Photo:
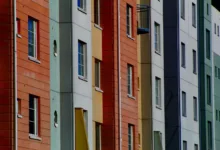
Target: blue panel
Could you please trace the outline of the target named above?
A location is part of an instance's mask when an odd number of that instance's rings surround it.
[[[82,6],[81,5],[81,0],[76,1],[78,2],[78,7]]]

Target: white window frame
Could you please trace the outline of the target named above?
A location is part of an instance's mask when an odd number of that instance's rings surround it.
[[[128,126],[128,150],[134,150],[134,126],[130,124]]]
[[[133,29],[132,22],[133,18],[132,13],[133,9],[131,5],[127,4],[126,9],[126,28],[127,36],[132,37],[132,31],[133,33],[132,27]]]
[[[38,51],[38,22],[35,20],[31,18],[29,18],[32,22],[33,20],[33,31],[32,31],[28,29],[28,34],[29,32],[33,34],[33,39],[34,37],[33,42],[34,43],[29,43],[29,36],[28,39],[28,46],[29,44],[33,46],[33,56],[29,55],[29,57],[32,57],[37,59],[38,55],[37,56],[38,52],[37,49]]]
[[[99,27],[100,25],[100,13],[101,15],[100,10],[100,0],[94,0],[94,23],[98,25]],[[97,19],[97,20],[96,21],[96,19]]]
[[[79,10],[86,12],[86,0],[77,0],[77,5]],[[82,1],[80,3],[81,5],[79,7],[78,1]]]
[[[159,25],[156,21],[154,24],[154,34],[155,38],[154,39],[154,43],[155,51],[160,54],[161,53],[160,46],[160,23]]]
[[[102,144],[101,144],[102,143],[102,140],[101,140],[101,124],[96,122],[96,150],[101,150],[102,149],[102,146],[101,146]],[[99,139],[97,139],[97,137],[99,137]],[[97,132],[97,130],[100,130]],[[98,135],[97,135],[98,134]],[[99,141],[98,141],[99,140]]]
[[[181,0],[180,6],[181,4],[180,8],[181,6],[181,18],[185,20],[185,0]]]
[[[100,74],[101,70],[100,71],[101,67],[100,69],[101,66],[101,61],[100,61],[97,59],[95,59],[95,87],[96,87],[100,89],[101,87],[101,72]]]
[[[83,68],[78,68],[78,75],[81,79],[87,79],[87,44],[84,42],[79,40],[78,42],[78,46],[79,46],[83,47],[82,48],[82,54],[79,50],[79,47],[78,48],[78,60],[81,55],[83,60],[84,61],[80,60],[83,61],[79,63],[79,59],[78,61],[78,67],[82,67]],[[82,69],[83,73],[81,74],[79,71],[80,70]]]
[[[192,3],[192,26],[195,27],[196,27],[196,18],[197,20],[196,15],[196,4],[194,3]]]
[[[34,130],[35,132],[34,133],[30,133],[30,130],[29,133],[31,135],[38,136],[39,132],[38,134],[39,129],[38,124],[39,117],[38,119],[39,114],[38,116],[39,111],[38,113],[39,109],[39,105],[38,107],[39,100],[36,96],[30,95],[30,97],[29,101],[32,100],[34,101],[33,105],[34,103],[34,108],[30,108],[29,106],[29,113],[31,109],[32,110],[34,111],[34,118],[35,120],[34,121],[30,121],[30,120],[29,118],[29,122],[33,122],[34,124]],[[29,114],[30,116],[30,113]]]
[[[182,115],[183,117],[187,117],[187,103],[186,96],[187,98],[186,93],[186,92],[182,91]]]
[[[185,43],[181,42],[181,67],[186,68],[186,47]]]
[[[155,92],[156,106],[157,107],[161,108],[162,107],[161,96],[161,79],[159,77],[155,77]]]
[[[127,65],[128,77],[127,75],[128,84],[127,82],[128,85],[128,94],[129,96],[133,96],[133,66],[129,64]]]
[[[193,101],[194,115],[194,121],[198,121],[198,102],[196,97],[193,97]]]

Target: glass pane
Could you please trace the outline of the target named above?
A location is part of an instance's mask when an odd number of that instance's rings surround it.
[[[35,120],[35,113],[34,115],[35,111],[31,109],[29,109],[29,120],[34,122]]]
[[[34,30],[33,27],[34,27],[33,24],[33,20],[29,18],[28,21],[28,29],[29,31],[33,31]]]
[[[35,134],[35,127],[34,122],[29,122],[29,133],[31,134]]]
[[[29,98],[29,108],[34,109],[34,98],[35,97],[31,96]]]

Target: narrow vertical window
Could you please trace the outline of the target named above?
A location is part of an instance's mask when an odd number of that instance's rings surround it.
[[[195,27],[196,27],[196,6],[193,2],[192,4],[192,26]]]
[[[195,97],[193,97],[193,101],[194,115],[194,121],[197,121],[198,119],[198,107],[197,98]]]
[[[20,19],[18,17],[16,20],[16,34],[20,34]]]
[[[133,94],[133,66],[129,65],[127,65],[127,69],[128,75],[127,73],[128,87],[128,95],[132,96]]]
[[[187,141],[183,141],[183,150],[187,150]]]
[[[134,128],[133,130],[134,126],[129,124],[128,127],[128,150],[134,150]]]
[[[217,109],[216,111],[216,121],[218,121],[218,119],[220,116],[218,116],[219,114]]]
[[[101,124],[100,123],[96,123],[96,150],[101,150]]]
[[[209,4],[207,2],[207,15],[209,15]]]
[[[207,92],[207,104],[211,106],[211,78],[208,74],[207,76],[207,80],[206,78],[207,82],[206,80],[207,84],[206,86],[207,88],[206,87]]]
[[[220,68],[218,68],[218,79],[220,79]]]
[[[154,131],[154,150],[162,150],[163,149],[162,140],[162,133],[159,131]]]
[[[85,122],[86,132],[88,136],[88,114],[87,110],[83,110],[84,124]]]
[[[218,69],[216,65],[215,67],[215,76],[217,79],[218,75]]]
[[[216,35],[216,23],[214,23],[214,32]]]
[[[198,150],[198,144],[194,144],[194,150]]]
[[[38,34],[37,30],[38,28],[37,21],[29,17],[28,20],[28,55],[32,57],[37,58],[38,56],[37,57],[38,51],[37,53],[38,47],[38,37],[37,33]]]
[[[208,123],[208,149],[212,150],[210,149],[212,149],[212,124],[209,120]]]
[[[181,65],[183,68],[187,68],[186,67],[185,61],[186,63],[185,58],[185,44],[183,43],[181,43]]]
[[[161,107],[161,79],[157,77],[155,79],[155,91],[156,105],[157,107]]]
[[[100,0],[94,0],[94,20],[95,24],[96,24],[100,26]]]
[[[159,24],[155,22],[154,26],[155,30],[154,32],[156,33],[154,33],[155,39],[155,45],[154,43],[155,47],[155,51],[160,54],[160,25]]]
[[[21,115],[21,99],[17,99],[17,114],[20,115]]]
[[[184,92],[182,92],[182,116],[186,117],[187,116],[186,111],[186,93]]]
[[[219,112],[219,122],[220,120],[220,110]]]
[[[100,61],[96,59],[95,62],[95,85],[97,88],[101,88],[101,87],[100,84],[101,86],[101,81],[100,70],[101,62]]]
[[[185,0],[181,0],[181,18],[184,19],[185,19]]]
[[[86,11],[86,0],[77,0],[77,2],[78,8],[79,8],[84,11]]]
[[[193,73],[196,74],[197,72],[197,59],[196,52],[197,51],[193,50]]]
[[[38,123],[39,125],[38,120],[39,120],[38,117],[38,102],[39,104],[38,99],[38,97],[31,95],[29,95],[29,134],[31,134],[37,136],[38,134]]]
[[[217,27],[217,36],[219,36],[219,24]]]
[[[206,31],[206,58],[209,59],[211,58],[210,45],[210,32],[207,28]]]
[[[126,13],[127,24],[126,22],[127,26],[127,35],[131,37],[132,37],[132,18],[133,20],[132,13],[132,7],[131,6],[127,4]]]
[[[86,47],[87,47],[86,43],[82,42],[83,41],[78,41],[78,75],[82,78],[86,79],[87,77],[87,54],[86,50],[87,52]]]

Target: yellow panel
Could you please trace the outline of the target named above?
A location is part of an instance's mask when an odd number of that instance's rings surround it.
[[[80,109],[76,108],[75,111],[75,135],[76,133],[75,138],[76,136],[75,142],[76,146],[76,150],[89,150],[89,147],[87,135],[86,128],[83,115],[83,109]]]
[[[94,26],[96,25],[92,24],[92,46],[93,56],[96,58],[100,60],[102,60],[102,30]]]
[[[96,91],[94,87],[93,90],[93,120],[96,122],[102,123],[103,121],[103,102],[102,97],[103,97],[101,92]]]

